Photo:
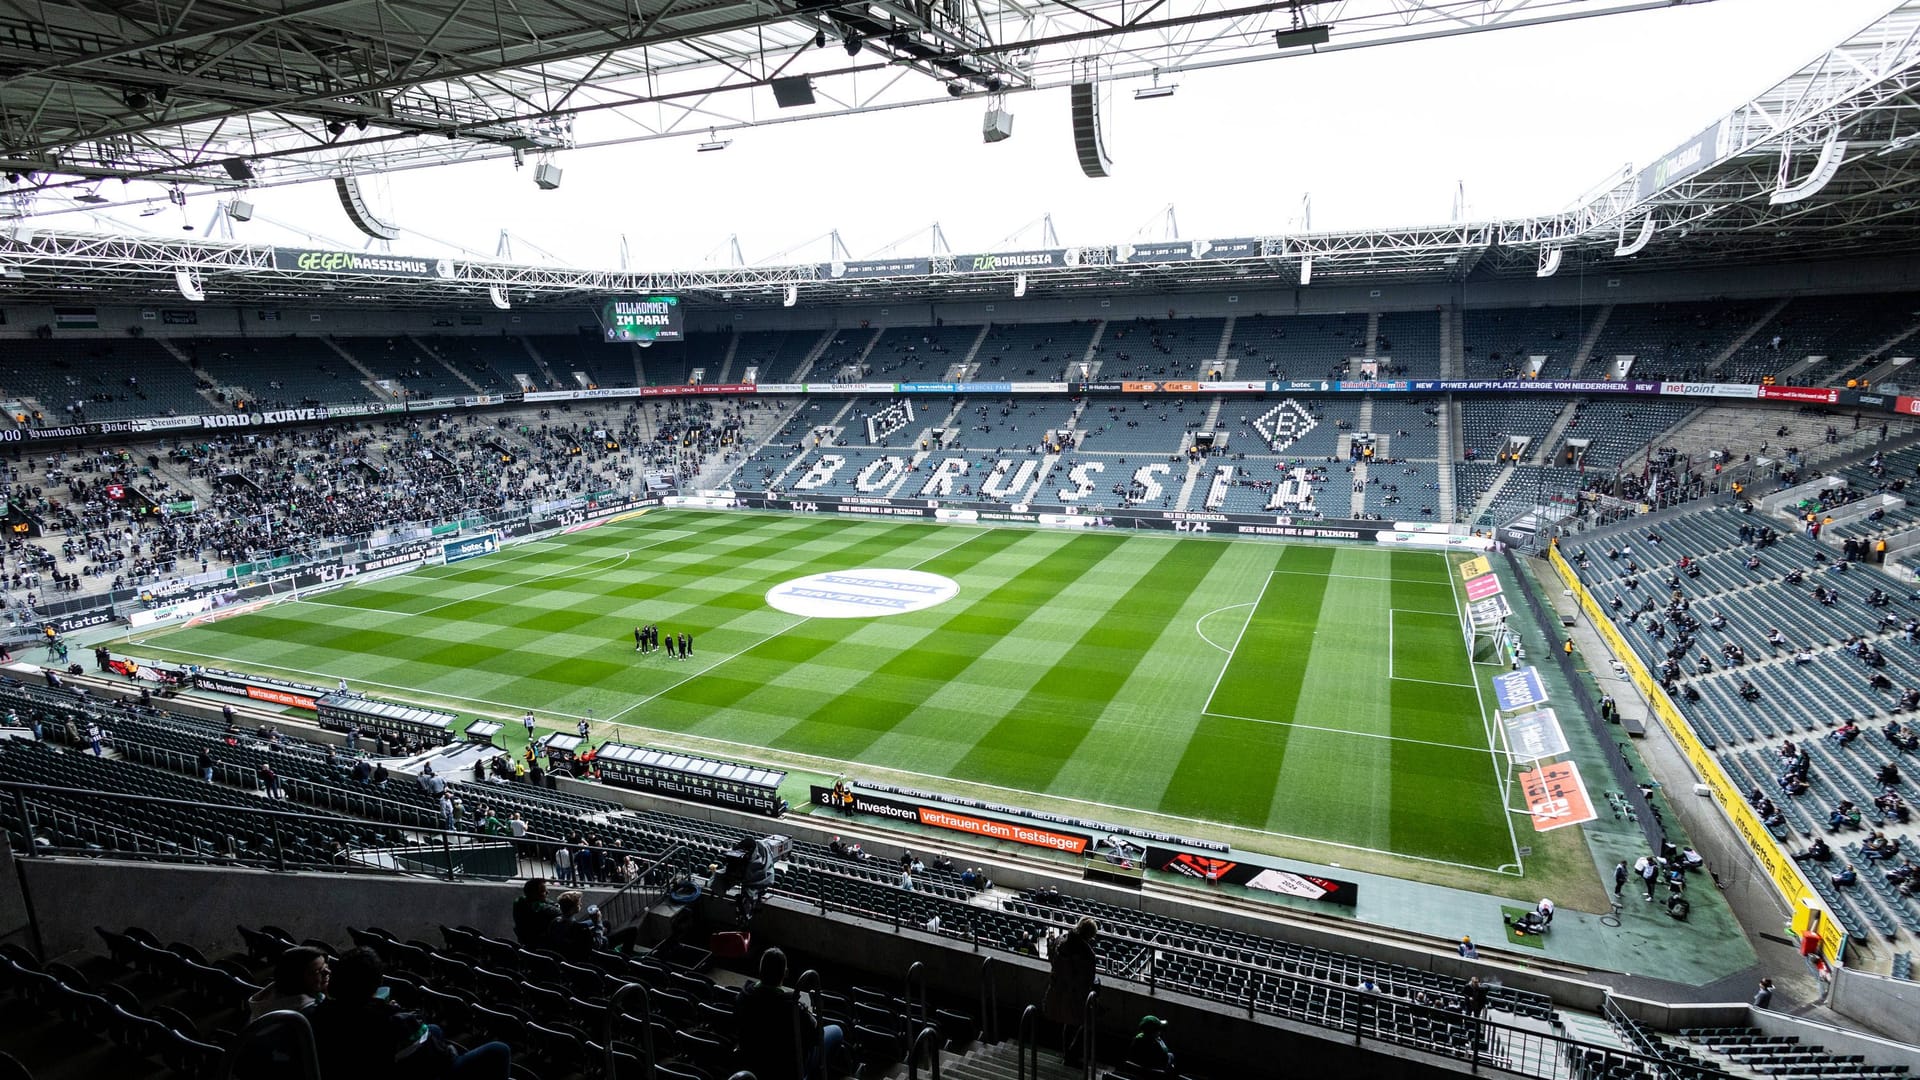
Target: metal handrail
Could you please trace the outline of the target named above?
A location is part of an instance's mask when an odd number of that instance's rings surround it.
[[[921,1028],[915,1036],[910,1048],[908,1058],[908,1080],[918,1080],[918,1065],[923,1047],[928,1046],[931,1037],[930,1080],[940,1080],[941,1034],[936,1027],[930,1025]]]
[[[1086,1080],[1093,1080],[1096,1071],[1097,1053],[1097,1033],[1098,989],[1088,991],[1085,1001],[1082,1030],[1083,1037],[1082,1056],[1082,1073]]]
[[[606,1008],[606,1022],[604,1026],[605,1065],[604,1076],[609,1080],[618,1076],[614,1044],[614,1038],[617,1021],[624,1013],[623,1003],[633,992],[638,992],[640,1001],[641,1041],[643,1068],[643,1080],[655,1080],[655,1052],[651,1025],[652,1013],[649,993],[642,983],[628,982],[615,991]]]
[[[1016,1035],[1016,1080],[1029,1080],[1028,1055],[1032,1058],[1032,1080],[1038,1080],[1039,1053],[1037,1039],[1037,1033],[1040,1011],[1037,1006],[1029,1005],[1023,1009]]]
[[[909,1022],[916,1020],[925,1023],[928,1019],[925,968],[923,962],[915,961],[910,964],[905,976],[905,1000],[907,1005]],[[917,1017],[915,1013],[916,1004],[918,1009]],[[919,992],[916,997],[916,986]]]
[[[989,1044],[999,1043],[997,996],[997,983],[994,970],[995,958],[987,955],[982,961],[980,971],[980,989],[979,1000],[983,1041]]]

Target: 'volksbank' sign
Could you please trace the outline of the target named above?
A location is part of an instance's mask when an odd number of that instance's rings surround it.
[[[455,275],[452,260],[358,253],[276,248],[272,251],[275,270],[297,272],[322,272],[351,275],[450,279]]]

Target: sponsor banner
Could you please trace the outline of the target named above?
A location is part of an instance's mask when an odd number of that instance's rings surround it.
[[[1550,764],[1523,772],[1520,777],[1529,812],[1537,832],[1546,832],[1591,821],[1597,818],[1575,762],[1567,761]]]
[[[1014,382],[1009,384],[1011,393],[1064,393],[1068,391],[1069,385],[1063,382]]]
[[[936,520],[944,522],[971,524],[980,520],[981,515],[978,511],[965,509],[953,509],[939,508],[934,511],[934,516]]]
[[[911,277],[925,277],[931,274],[931,260],[925,257],[879,260],[860,260],[826,264],[824,276],[834,279],[853,279]]]
[[[1512,615],[1510,604],[1503,595],[1495,595],[1485,600],[1469,604],[1468,609],[1469,620],[1473,625],[1481,627],[1490,627],[1499,623]]]
[[[1422,392],[1518,392],[1659,394],[1663,384],[1655,381],[1633,380],[1618,381],[1586,380],[1503,379],[1499,380],[1414,380],[1402,387]],[[1356,384],[1342,384],[1342,389]]]
[[[1484,556],[1479,556],[1461,563],[1458,569],[1463,580],[1468,580],[1492,573],[1493,569],[1489,560]]]
[[[1225,854],[1231,849],[1220,842],[1144,829],[1119,826],[1082,818],[1058,815],[962,797],[930,793],[913,789],[861,781],[858,786],[864,792],[877,792],[900,797],[917,802],[934,803],[1042,823],[1049,826],[1064,826],[1069,830],[1094,834],[1108,834],[1184,848]]]
[[[1550,561],[1602,637],[1611,652],[1685,754],[1696,777],[1708,785],[1720,807],[1768,877],[1786,910],[1797,910],[1802,904],[1826,910],[1791,858],[1773,838],[1741,790],[1687,722],[1651,672],[1630,647],[1599,601],[1586,588],[1555,546],[1547,552]],[[1828,962],[1837,962],[1845,952],[1848,938],[1838,923],[1825,919],[1832,932],[1823,936],[1822,949]]]
[[[1244,859],[1202,855],[1149,845],[1142,860],[1147,869],[1180,875],[1201,881],[1238,885],[1302,899],[1351,907],[1357,905],[1357,884]]]
[[[1303,392],[1332,392],[1338,385],[1330,380],[1289,380],[1287,381],[1269,381],[1266,385],[1267,391],[1296,393]]]
[[[290,692],[273,688],[250,684],[245,687],[245,694],[248,698],[273,704],[317,712],[318,706],[317,699],[309,695]]]
[[[447,541],[441,544],[442,564],[450,564],[492,554],[499,550],[499,537],[495,534],[490,532],[483,535]]]
[[[897,384],[898,391],[902,393],[973,393],[1002,394],[1014,392],[1014,384],[1010,382],[954,382],[950,383],[905,383]],[[1030,386],[1058,386],[1061,384],[1022,384]]]
[[[662,389],[660,388],[612,387],[604,388],[558,391],[538,391],[525,393],[523,398],[524,402],[533,403],[548,401],[585,400],[590,399],[640,397],[643,389]],[[447,402],[444,407],[450,407],[457,402]],[[416,412],[422,406],[415,405]]]
[[[100,610],[70,615],[50,620],[50,625],[61,635],[114,622],[115,616],[110,607]]]
[[[422,278],[434,277],[449,279],[455,275],[452,260],[396,256],[380,254],[275,248],[273,252],[273,265],[276,270],[292,272],[324,272],[338,274],[383,277]]]
[[[1374,381],[1342,381],[1334,383],[1334,389],[1339,392],[1406,392],[1412,387],[1408,380],[1376,380]]]
[[[1839,392],[1832,388],[1781,386],[1762,386],[1758,388],[1760,398],[1767,400],[1780,400],[1806,403],[1827,404],[1837,404],[1839,400]]]
[[[97,329],[99,325],[96,308],[70,307],[54,307],[53,312],[53,325],[59,329]]]
[[[1841,390],[1839,394],[1840,404],[1867,407],[1885,410],[1893,410],[1896,406],[1894,398],[1886,394]]]
[[[275,425],[326,420],[332,415],[327,407],[309,407],[304,408],[212,415],[199,417],[201,427],[208,430],[217,429]]]
[[[1205,384],[1206,389],[1219,392],[1266,392],[1268,384],[1264,381],[1212,381]]]
[[[163,309],[160,313],[160,320],[163,325],[198,325],[198,312],[192,309]]]
[[[1079,265],[1079,249],[1048,249],[1040,250],[954,256],[954,269],[959,272],[1008,272],[1065,268]]]
[[[1548,702],[1548,695],[1537,668],[1529,666],[1501,674],[1493,679],[1499,710],[1504,711],[1527,709]]]
[[[1660,393],[1664,395],[1697,396],[1743,399],[1754,399],[1760,396],[1760,387],[1749,384],[1736,384],[1689,382],[1661,382]]]
[[[1375,538],[1377,543],[1432,548],[1439,547],[1476,550],[1489,550],[1494,543],[1485,537],[1461,536],[1431,532],[1378,531]]]
[[[771,394],[784,393],[798,393],[805,392],[806,384],[770,383],[760,383],[754,385],[754,392]]]
[[[1643,201],[1650,199],[1660,191],[1709,167],[1722,156],[1722,140],[1724,120],[1716,122],[1653,164],[1641,170],[1636,176],[1636,200]]]
[[[182,602],[136,612],[128,617],[130,627],[141,628],[178,618],[188,618],[205,612],[213,606],[211,597],[202,597]]]
[[[1466,581],[1465,592],[1468,600],[1475,602],[1487,599],[1502,592],[1503,588],[1497,576],[1491,573]]]
[[[1083,854],[1092,840],[1089,836],[990,818],[916,801],[912,802],[871,794],[863,790],[850,790],[851,803],[840,805],[840,809],[965,833],[1075,854]],[[814,785],[810,789],[811,800],[817,807],[835,807],[832,788]]]
[[[1205,250],[1211,247],[1210,242],[1202,240],[1136,244],[1119,244],[1114,249],[1115,261],[1121,263],[1165,263],[1191,261],[1202,257]]]
[[[1506,731],[1509,752],[1518,760],[1541,761],[1567,753],[1569,749],[1565,735],[1553,709],[1543,709],[1508,718],[1502,722]]]
[[[1306,524],[1288,525],[1231,522],[1213,527],[1227,534],[1286,538],[1351,540],[1370,543],[1378,538],[1378,530],[1372,528]],[[1173,528],[1179,531],[1206,531],[1207,522],[1193,523],[1176,522],[1158,525],[1163,528]],[[1202,527],[1181,529],[1181,525],[1197,525]],[[1143,519],[1142,524],[1150,524]]]
[[[1908,415],[1920,415],[1920,397],[1915,397],[1902,395],[1895,398],[1893,407],[1896,412]]]
[[[1206,259],[1231,259],[1260,257],[1264,255],[1263,242],[1257,238],[1229,238],[1203,241],[1205,248],[1198,257]]]

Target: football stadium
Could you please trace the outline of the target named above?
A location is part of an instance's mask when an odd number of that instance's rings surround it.
[[[61,0],[0,15],[0,439],[9,542],[0,569],[1,1078],[865,1080],[1224,1080],[1307,1069],[1560,1080],[1879,1080],[1919,1071],[1920,507],[1920,392],[1904,375],[1920,347],[1920,0],[1849,0],[1770,26],[1743,0],[940,3],[354,0],[96,6]],[[1489,201],[1560,209],[1479,213],[1457,180],[1448,223],[1402,226],[1428,137],[1531,158]],[[1524,81],[1586,60],[1600,116],[1681,133],[1585,191],[1559,185],[1575,141],[1633,144]],[[971,234],[1048,197],[1110,224],[1131,167],[1183,199],[1124,238],[1039,219],[995,243]],[[777,221],[824,236],[750,261],[737,231],[702,259],[670,254],[690,236]],[[857,254],[840,230],[922,220],[921,194],[953,218]],[[1289,157],[1344,180],[1276,213]],[[510,217],[491,253],[427,233]],[[1370,94],[1433,74],[1430,95],[1373,117]],[[923,149],[958,115],[970,146],[943,159]]]

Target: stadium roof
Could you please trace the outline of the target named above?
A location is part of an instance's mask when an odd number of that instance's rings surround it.
[[[1294,286],[1311,258],[1311,280],[1449,281],[1568,272],[1600,273],[1907,253],[1920,247],[1920,2],[1904,0],[1884,17],[1661,158],[1551,216],[1424,228],[1223,238],[1201,241],[661,273],[574,269],[476,260],[402,260],[342,270],[266,246],[71,233],[38,227],[29,196],[16,201],[14,223],[0,227],[0,300],[176,299],[186,292],[228,302],[345,303],[382,306],[460,306],[497,298],[515,305],[570,303],[611,292],[675,291],[741,304],[786,302],[790,285],[803,303],[1007,296],[1024,273],[1028,296],[1079,290],[1148,292]],[[641,61],[609,45],[564,61],[595,67],[559,80],[558,21],[527,23],[545,59],[537,64],[552,102],[595,101],[625,81],[600,77],[624,64],[652,62],[658,70],[632,76],[652,87],[704,71],[712,95],[731,79],[793,71],[785,62],[844,51],[805,49],[826,24],[857,35],[849,8],[807,5],[788,11],[742,9],[760,46],[699,60],[649,47]],[[1030,49],[1002,51],[990,42],[895,64],[978,90],[997,77],[1004,89],[1071,81],[1075,67],[1041,60],[1070,17],[1115,23],[1074,32],[1101,49],[1102,78],[1131,75],[1128,43],[1147,19],[1118,23],[1119,9],[1043,4],[1020,6]],[[1153,10],[1217,33],[1211,41],[1190,37],[1190,67],[1254,59],[1217,20],[1288,21],[1290,9],[1318,19],[1403,8],[1439,19],[1455,6],[1382,1],[1223,8],[1204,2]],[[351,122],[333,152],[250,158],[250,167],[325,172],[357,160],[408,168],[422,146],[460,154],[513,153],[515,146],[441,128],[411,141],[379,134],[390,112],[368,122],[378,150],[361,147]],[[191,6],[194,21],[224,11],[245,27],[176,32],[200,42],[240,33],[301,53],[286,36],[314,21],[366,32],[397,13],[387,2],[323,0],[274,17]],[[23,74],[16,50],[1,49],[0,109],[23,111],[22,87],[95,72],[133,61],[180,63],[180,46],[101,45],[82,56]],[[626,29],[639,37],[680,26],[677,48],[689,53],[749,32],[713,19],[716,9],[670,2]],[[384,50],[385,70],[450,74],[430,46],[472,38],[457,2],[432,34],[412,7],[405,23],[423,35],[418,50]],[[1510,24],[1630,6],[1548,2],[1463,5],[1485,16],[1498,10]],[[131,166],[162,152],[200,182],[182,143],[160,151],[157,132],[186,133],[192,124],[115,134],[146,148],[121,160]],[[475,47],[496,70],[462,79],[517,88],[503,59],[533,53]],[[905,8],[923,17],[914,35],[935,33],[946,19],[972,19],[985,8]],[[798,25],[809,32],[776,64],[771,44]],[[207,147],[242,115],[235,112],[195,135]],[[942,65],[947,60],[999,65],[975,78]],[[171,90],[157,106],[162,115],[195,107]],[[1403,33],[1430,36],[1448,31],[1428,23]],[[822,71],[815,79],[823,93],[837,75]],[[887,50],[921,39],[894,34]],[[848,107],[891,107],[877,97]],[[1394,33],[1381,21],[1373,29],[1380,41]],[[518,152],[540,154],[538,137]],[[1269,31],[1260,55],[1275,55]]]

